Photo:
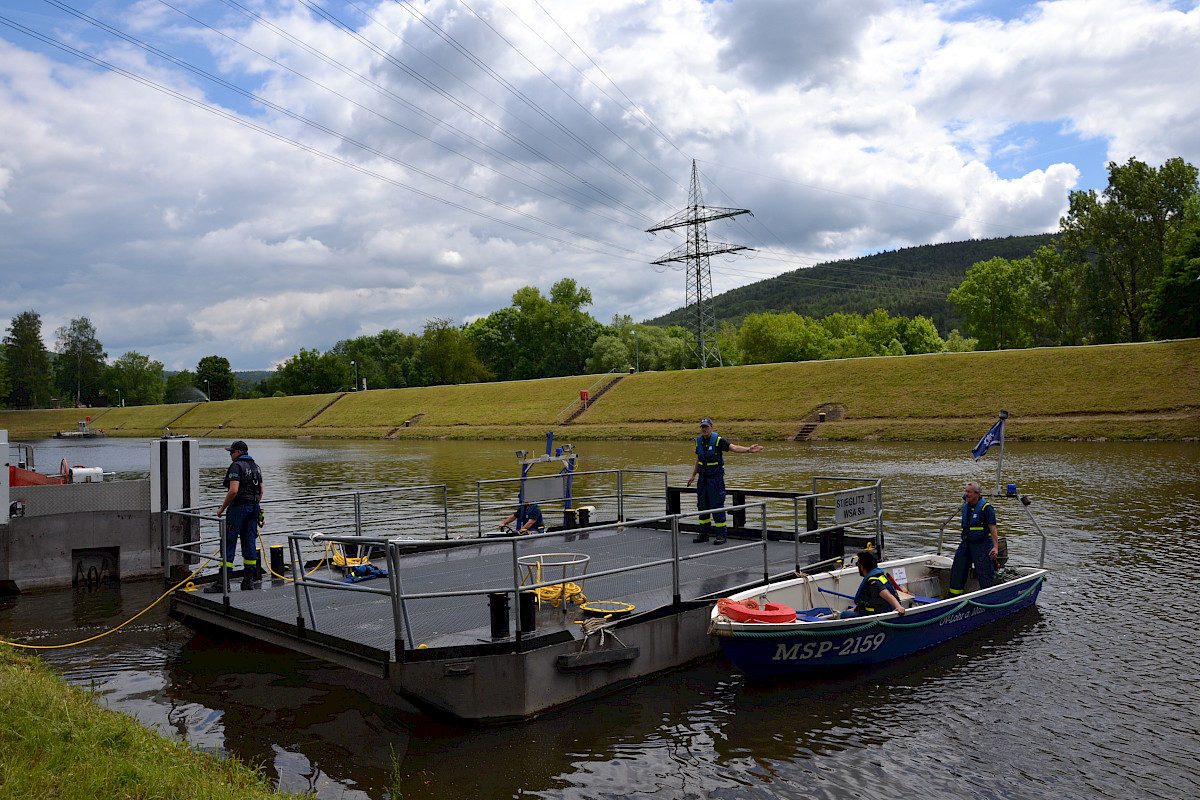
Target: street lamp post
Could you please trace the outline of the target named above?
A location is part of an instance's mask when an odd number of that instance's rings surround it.
[[[124,407],[122,391],[119,387],[116,390],[118,394],[118,407]]]
[[[354,389],[356,393],[359,387],[357,365],[355,360],[351,360],[351,364],[354,369]]]
[[[205,378],[206,390],[206,401],[211,401],[211,393],[210,380]]]
[[[633,330],[635,341],[635,372],[640,373],[640,356],[638,344],[638,332],[636,328]]]

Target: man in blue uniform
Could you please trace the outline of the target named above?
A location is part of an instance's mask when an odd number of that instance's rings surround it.
[[[528,533],[532,530],[537,533],[545,532],[544,518],[539,506],[533,503],[518,506],[515,512],[508,517],[498,528],[502,530],[511,523],[516,522],[518,526],[516,533],[520,535]]]
[[[239,439],[226,448],[232,461],[222,481],[227,493],[217,513],[218,518],[225,514],[224,567],[216,582],[205,589],[205,593],[223,593],[227,591],[226,579],[233,568],[239,539],[241,544],[244,570],[240,589],[247,591],[259,587],[258,566],[257,533],[260,518],[263,483],[261,471],[255,461],[248,453],[248,445]]]
[[[855,604],[853,608],[840,614],[841,618],[865,616],[885,613],[890,610],[894,610],[901,616],[905,615],[905,609],[896,596],[887,575],[878,566],[878,559],[874,551],[863,550],[857,554],[856,561],[859,574],[863,579],[854,597]]]
[[[727,528],[726,514],[723,510],[726,492],[725,487],[723,453],[732,451],[738,453],[757,453],[763,449],[761,445],[742,446],[731,443],[712,430],[713,424],[711,418],[705,417],[700,421],[701,435],[697,437],[695,446],[696,462],[692,474],[687,483],[689,487],[699,477],[697,488],[697,507],[699,511],[716,510],[711,514],[702,514],[699,518],[701,533],[692,540],[695,544],[709,541],[711,527],[716,529],[714,544],[724,544],[727,540]]]
[[[981,486],[971,481],[965,488],[961,519],[962,537],[953,560],[950,583],[950,595],[963,594],[971,566],[973,565],[981,589],[991,587],[995,580],[993,560],[1000,553],[995,511],[989,502],[981,496]]]

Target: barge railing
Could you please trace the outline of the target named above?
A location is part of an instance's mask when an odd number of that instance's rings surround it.
[[[744,527],[723,547],[687,554],[680,552],[680,537],[691,533],[681,525],[712,513],[696,510],[523,536],[452,540],[361,537],[322,532],[289,534],[298,626],[316,631],[322,626],[312,600],[312,590],[325,589],[366,593],[389,597],[397,660],[403,658],[403,652],[417,648],[420,639],[411,621],[411,603],[507,594],[507,608],[520,608],[521,593],[565,585],[572,577],[551,575],[540,580],[522,580],[521,549],[531,556],[541,543],[556,543],[572,536],[587,536],[628,527],[669,530],[671,534],[670,554],[602,570],[590,570],[578,576],[592,586],[607,579],[627,577],[669,567],[670,602],[675,606],[703,598],[685,596],[680,578],[683,564],[718,558],[732,552],[757,548],[762,552],[760,577],[746,581],[746,587],[771,580],[773,566],[768,544],[782,540],[793,542],[791,564],[774,562],[776,577],[786,569],[797,572],[812,568],[802,562],[800,543],[806,538],[844,529],[846,525],[828,525],[801,532],[798,523],[790,533],[768,528],[768,499],[727,507],[725,513],[757,517],[757,528]],[[405,591],[402,556],[417,551],[443,551],[464,547],[477,548],[482,545],[507,548],[509,568],[484,578],[482,585],[433,591]],[[305,543],[321,548],[331,543],[369,545],[384,548],[387,562],[388,589],[348,584],[305,573]],[[620,582],[624,587],[636,586],[643,592],[668,585],[637,578]],[[520,648],[522,639],[531,634],[518,624],[510,646]],[[788,500],[797,515],[800,501],[809,499],[812,495],[798,494]],[[876,524],[874,517],[851,524]],[[549,555],[553,547],[540,554]],[[837,558],[824,560],[834,564]]]

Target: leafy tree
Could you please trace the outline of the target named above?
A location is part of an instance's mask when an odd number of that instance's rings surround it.
[[[823,317],[820,321],[822,327],[826,329],[832,339],[843,339],[857,335],[864,321],[861,314],[853,313],[836,312]]]
[[[630,368],[631,363],[629,346],[621,335],[614,334],[601,334],[592,345],[591,354],[586,363],[585,368],[588,373],[606,373],[614,370],[623,372]]]
[[[877,355],[878,351],[864,338],[858,335],[866,322],[861,314],[853,313],[836,312],[821,319],[820,324],[828,333],[830,337],[824,358],[834,359],[855,358]]]
[[[977,263],[970,268],[963,283],[947,297],[965,315],[970,333],[977,338],[981,349],[1008,349],[1029,346],[1032,342],[1036,317],[1031,298],[1031,290],[1035,275],[1032,259],[1007,260],[1002,258],[993,258],[988,261]]]
[[[467,331],[474,342],[477,355],[497,380],[512,380],[516,372],[520,349],[517,330],[521,312],[515,306],[509,306],[493,312],[486,317],[476,320],[468,326]]]
[[[563,278],[552,286],[549,298],[543,297],[538,289],[526,286],[514,293],[513,304],[520,312],[516,328],[516,341],[521,345],[517,355],[514,379],[560,376],[584,373],[591,345],[600,334],[601,325],[582,309],[592,304],[591,290],[578,286],[573,279]]]
[[[1167,260],[1162,277],[1147,298],[1145,322],[1150,335],[1156,338],[1187,338],[1200,336],[1200,225],[1193,225],[1187,236],[1180,246],[1178,254]]]
[[[449,319],[434,319],[426,322],[418,355],[437,384],[455,384],[485,381],[489,373],[477,356],[470,336],[461,328],[456,326]]]
[[[37,312],[30,310],[13,317],[3,342],[11,387],[8,394],[9,404],[18,408],[32,408],[43,407],[52,396],[51,369],[49,354],[41,338],[41,319]]]
[[[8,372],[7,361],[5,357],[4,348],[0,348],[0,405],[6,403],[12,387]]]
[[[1189,222],[1191,201],[1200,190],[1197,168],[1179,158],[1168,159],[1159,169],[1131,157],[1126,164],[1108,163],[1109,183],[1101,197],[1093,191],[1071,193],[1068,213],[1061,221],[1064,245],[1071,256],[1085,268],[1096,337],[1101,341],[1127,340],[1140,341],[1146,336],[1143,327],[1147,300],[1160,276],[1181,227]]]
[[[964,338],[958,329],[953,329],[946,338],[944,352],[970,352],[977,349],[977,340],[973,338]]]
[[[1081,289],[1085,281],[1084,263],[1070,257],[1061,248],[1043,247],[1033,257],[1037,279],[1031,287],[1031,301],[1037,317],[1035,339],[1038,344],[1067,346],[1085,344],[1090,331],[1086,293]]]
[[[373,336],[361,336],[354,339],[340,341],[328,352],[341,357],[353,366],[357,366],[360,381],[365,380],[369,388],[402,388],[408,384],[404,376],[403,364],[406,359],[415,355],[420,345],[421,336],[413,334],[404,334],[394,330],[386,329]]]
[[[812,319],[790,312],[783,314],[750,314],[743,322],[738,342],[743,362],[749,364],[755,364],[815,360],[823,358],[829,347],[830,337],[825,328]]]
[[[897,318],[896,323],[898,340],[907,354],[918,354],[942,352],[945,348],[945,343],[938,333],[936,326],[930,318],[919,315],[911,319],[902,317]]]
[[[898,320],[892,318],[884,308],[876,308],[864,318],[862,323],[857,332],[857,336],[867,343],[874,354],[881,355],[888,354],[888,350],[894,340],[899,344],[898,337],[899,331]],[[897,353],[893,346],[891,354],[901,355],[904,353]]]
[[[857,335],[853,335],[831,341],[829,349],[825,357],[831,359],[840,359],[870,357],[881,354],[872,347],[868,341]]]
[[[123,402],[127,405],[152,405],[162,403],[166,384],[163,377],[163,364],[135,351],[130,351],[117,358],[108,369],[108,383],[118,402]]]
[[[209,400],[216,401],[232,399],[237,396],[237,381],[226,358],[214,355],[202,358],[198,363],[194,381],[195,387],[203,391]]]
[[[69,326],[59,328],[56,332],[56,356],[54,363],[57,384],[64,398],[71,397],[75,406],[95,405],[103,395],[107,368],[105,363],[107,356],[97,338],[95,328],[87,317],[71,319]]]
[[[278,369],[278,390],[288,395],[319,394],[328,393],[347,389],[352,385],[353,375],[348,362],[338,355],[331,353],[322,354],[318,351],[302,349],[298,354],[286,360]]]
[[[604,330],[603,326],[583,310],[593,302],[590,290],[579,286],[573,279],[564,278],[553,285],[548,298],[535,287],[524,287],[514,293],[511,307],[494,312],[483,320],[473,323],[468,329],[478,356],[496,378],[503,380],[524,379],[579,374],[585,372],[592,345]]]

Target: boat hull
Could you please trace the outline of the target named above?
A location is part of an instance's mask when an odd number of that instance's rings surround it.
[[[987,626],[1035,604],[1046,575],[1043,569],[997,586],[933,604],[913,608],[902,617],[892,614],[813,624],[731,626],[715,630],[727,659],[751,679],[765,679],[819,669],[877,664],[905,657]]]

